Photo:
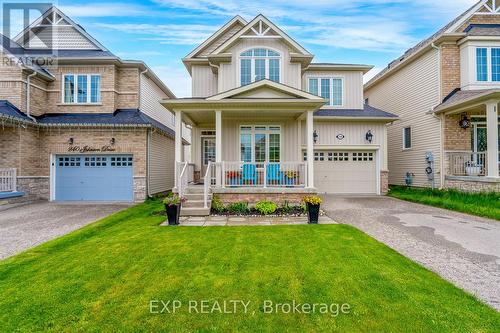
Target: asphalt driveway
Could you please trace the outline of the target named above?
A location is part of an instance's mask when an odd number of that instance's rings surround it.
[[[8,257],[50,240],[66,234],[94,221],[126,208],[131,204],[113,203],[114,204],[75,203],[67,203],[62,204],[47,202],[41,202],[9,208],[4,207],[0,208],[0,259]]]
[[[471,216],[442,209],[407,202],[387,197],[339,197],[326,195],[324,199],[323,208],[331,218],[341,223],[349,224],[358,228],[404,255],[432,270],[451,282],[475,295],[498,310],[500,310],[500,221]]]

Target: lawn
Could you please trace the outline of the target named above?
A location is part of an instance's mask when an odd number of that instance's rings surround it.
[[[158,227],[164,218],[158,215],[162,205],[156,201],[148,201],[19,255],[0,262],[0,323],[1,331],[145,331],[258,331],[429,332],[495,332],[500,326],[500,314],[444,280],[354,228],[344,225],[315,225],[244,227]],[[348,304],[349,309],[335,316],[336,311],[309,313],[263,313],[266,299],[275,303],[307,303]],[[189,300],[216,302],[240,300],[250,303],[246,314],[240,305],[236,314],[215,314],[189,313]],[[151,305],[154,312],[160,311],[159,301],[179,300],[182,305],[175,313],[150,313]]]
[[[434,206],[479,216],[500,220],[500,193],[467,193],[454,190],[436,190],[425,188],[421,188],[398,186],[390,186],[389,196],[400,199],[413,202]]]

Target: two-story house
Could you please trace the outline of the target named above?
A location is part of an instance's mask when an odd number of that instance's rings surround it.
[[[401,119],[388,127],[390,183],[460,189],[470,191],[500,191],[499,164],[499,124],[498,105],[500,101],[500,1],[482,0],[430,37],[407,51],[403,56],[392,62],[385,69],[366,84],[364,88],[366,98],[373,105],[398,115]]]
[[[364,65],[325,63],[313,63],[313,55],[263,15],[259,15],[249,22],[237,15],[183,59],[184,63],[192,78],[192,98],[167,99],[161,104],[175,113],[177,125],[184,121],[192,127],[192,162],[194,166],[194,177],[204,183],[204,203],[207,208],[209,193],[215,193],[225,202],[244,201],[253,202],[267,198],[277,201],[299,202],[306,193],[379,194],[387,191],[387,152],[386,125],[398,117],[365,104],[363,96],[363,75],[373,67]],[[176,189],[185,195],[190,172],[189,163],[182,159],[181,130],[180,124],[177,129],[175,156],[177,163]],[[208,212],[200,206],[198,213],[203,214]],[[195,208],[188,213],[197,213]]]
[[[174,185],[174,115],[159,104],[160,100],[176,97],[146,64],[140,61],[125,61],[114,55],[77,24],[58,9],[53,6],[12,41],[3,36],[3,59],[11,59],[37,53],[53,54],[55,58],[44,66],[14,61],[3,61],[0,70],[0,198],[24,194],[29,200],[38,198],[60,201],[74,200],[101,201],[141,201],[149,195],[170,190]]]

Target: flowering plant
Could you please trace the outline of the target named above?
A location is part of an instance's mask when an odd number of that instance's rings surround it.
[[[236,178],[240,177],[240,172],[238,171],[228,171],[227,174],[228,177],[231,178]]]
[[[285,171],[285,176],[288,178],[292,179],[297,177],[298,176],[296,171],[292,171],[288,170],[290,171]]]
[[[187,201],[188,200],[184,197],[180,197],[180,196],[176,194],[172,194],[168,196],[163,200],[164,205],[173,206],[181,204]]]
[[[310,196],[306,196],[303,198],[303,202],[307,204],[316,205],[320,205],[322,201],[323,200],[319,197],[314,195],[308,195]]]

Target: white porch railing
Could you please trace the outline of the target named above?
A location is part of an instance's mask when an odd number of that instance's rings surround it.
[[[0,169],[0,192],[15,192],[17,189],[17,170],[14,168],[10,168],[8,169]]]
[[[449,167],[448,174],[454,176],[485,176],[487,173],[487,152],[455,151],[453,152],[447,152]]]

